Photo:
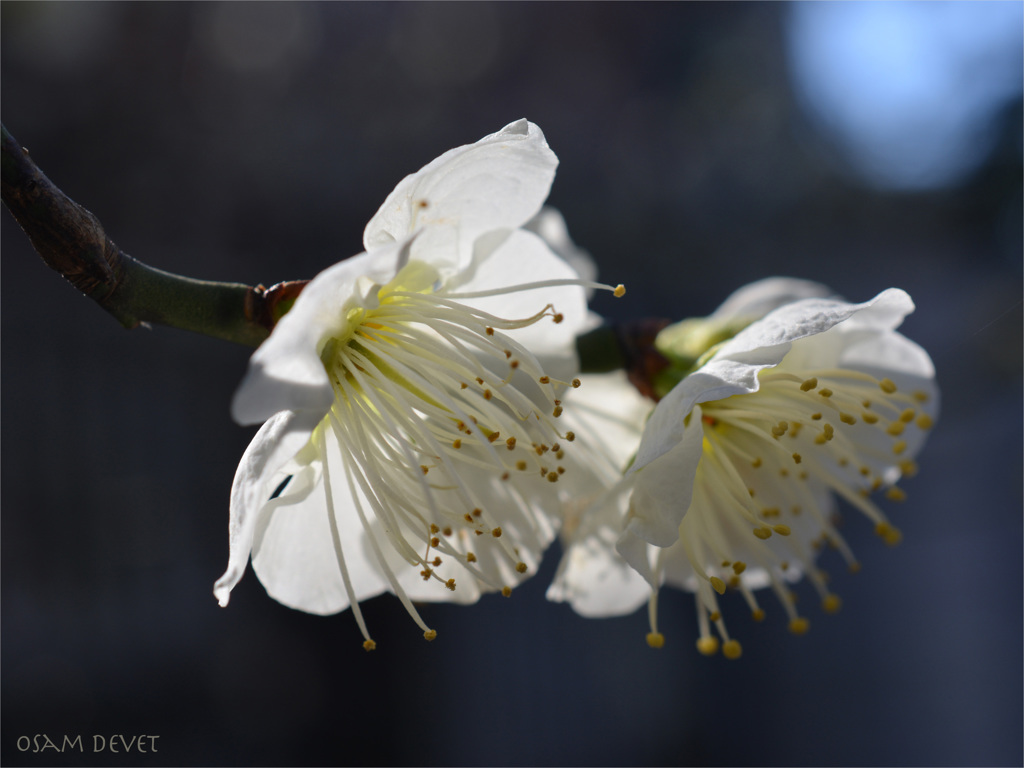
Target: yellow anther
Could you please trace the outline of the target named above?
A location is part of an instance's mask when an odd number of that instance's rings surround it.
[[[726,585],[724,581],[718,577],[711,577],[710,580],[711,585],[715,591],[719,594],[724,594],[726,589]]]
[[[741,657],[742,653],[742,648],[739,642],[735,640],[729,640],[722,645],[722,652],[724,657],[730,660],[735,660]]]
[[[506,445],[509,450],[513,450],[516,446],[516,439],[513,435],[513,437],[509,437],[506,441]]]
[[[511,596],[512,592],[512,588],[509,586],[504,586],[501,591],[502,595],[507,598]]]
[[[852,415],[841,411],[839,417],[842,422],[847,424],[852,425],[856,424],[856,418]]]
[[[550,379],[548,376],[544,375],[540,377],[539,377],[538,381],[542,384],[546,384],[550,383]]]
[[[859,473],[863,476],[866,477],[870,476],[871,472],[870,468],[865,466],[859,469]]]
[[[520,364],[518,360],[514,359],[512,360],[511,360],[509,364],[511,369],[518,369],[518,368]]]
[[[527,566],[525,562],[520,561],[516,564],[515,568],[517,572],[521,573],[525,573],[527,570]]]
[[[806,392],[816,388],[818,384],[818,381],[816,377],[811,378],[807,379],[801,383],[800,388],[802,391]]]
[[[614,297],[619,298],[625,295],[626,291],[625,287],[621,284],[619,284],[614,288],[613,293]]]
[[[729,578],[728,585],[734,588],[738,588],[740,586],[741,582],[740,578],[735,575]]]
[[[786,433],[788,429],[788,424],[784,421],[773,427],[772,426],[771,431],[772,435],[777,438],[780,437]]]
[[[780,468],[779,473],[780,477],[788,477],[789,473],[787,469],[785,468]]]
[[[902,539],[902,533],[896,528],[887,523],[883,522],[875,525],[875,532],[888,546],[896,546]]]
[[[920,429],[925,430],[930,429],[933,425],[933,420],[931,416],[923,413],[918,416],[915,423]]]
[[[742,574],[746,568],[746,564],[742,562],[737,562],[732,565],[733,572],[737,575]]]
[[[828,438],[823,434],[818,434],[814,439],[814,443],[818,445],[823,445],[828,442]]]
[[[493,327],[486,327],[485,329],[486,335],[491,336],[493,336],[495,331]]]
[[[883,378],[883,379],[879,381],[879,385],[882,391],[886,392],[887,394],[891,394],[897,391],[897,386],[892,380],[887,378]]]
[[[562,414],[563,410],[562,406],[558,405],[560,406],[555,406],[552,413],[553,417],[557,418],[558,417]]]
[[[482,510],[479,508],[473,508],[472,513],[473,517],[475,517],[479,518],[482,514]]]
[[[500,432],[496,431],[487,436],[488,442],[493,443],[497,441],[500,437]]]
[[[560,313],[557,313],[552,316],[553,322],[557,324],[561,323],[564,319],[564,315]]]
[[[802,462],[802,458],[800,454],[798,453],[793,453],[792,456],[793,460],[796,464],[800,464]]]
[[[429,527],[429,531],[432,535],[440,531],[439,527],[435,524],[431,523]]]
[[[833,391],[831,389],[822,387],[818,392],[819,395],[825,398],[829,398],[833,395]]]
[[[900,421],[895,421],[888,426],[886,430],[887,434],[894,436],[898,436],[902,434],[904,430],[905,426],[904,422]]]
[[[705,636],[698,639],[696,643],[697,650],[703,655],[707,656],[711,656],[717,653],[719,649],[719,641],[717,637],[711,636]]]
[[[791,533],[791,529],[785,525],[780,524],[772,526],[772,530],[781,536],[789,536]]]
[[[899,461],[899,467],[904,476],[908,477],[912,477],[918,473],[918,466],[916,462],[910,459]]]
[[[455,591],[456,587],[455,578],[450,578],[444,585],[451,591]]]
[[[367,651],[373,651],[376,647],[376,643],[371,639],[366,639],[363,643],[363,648]]]
[[[903,422],[908,423],[914,420],[916,413],[915,409],[911,408],[906,408],[901,414],[899,419]]]
[[[827,594],[822,602],[822,607],[825,612],[831,614],[837,613],[840,609],[842,604],[841,598],[835,594]]]
[[[574,378],[571,383],[572,388],[578,388],[580,387],[582,382],[579,378]]]
[[[565,438],[568,442],[572,442],[574,441],[576,436],[575,436],[574,432],[570,431],[566,433]]]
[[[556,471],[552,471],[547,473],[546,478],[549,482],[556,482],[559,477],[559,473]]]
[[[811,415],[811,419],[816,421],[821,419],[822,418],[822,414],[820,412],[816,412]]]
[[[772,532],[770,528],[764,527],[754,528],[753,531],[754,535],[758,538],[762,540],[766,540],[771,537]]]
[[[502,531],[501,527],[497,527],[493,529],[492,529],[491,533],[493,537],[497,538],[501,537],[502,533]]]
[[[477,562],[477,558],[473,552],[467,552],[466,555],[466,560],[470,563]]]
[[[424,632],[423,636],[425,640],[429,641],[433,641],[437,636],[437,630],[429,629]]]
[[[482,386],[484,383],[484,379],[479,377],[475,379],[478,384]],[[475,421],[474,419],[474,423],[476,423]]]
[[[713,622],[719,621],[722,617],[720,612],[716,611],[709,614],[709,619]]]
[[[646,635],[646,641],[650,648],[663,648],[665,640],[663,634],[656,632],[651,632]]]
[[[484,399],[488,400],[492,399],[492,393],[490,389],[485,389],[483,393]]]
[[[848,570],[851,574],[855,574],[860,572],[863,566],[859,562],[855,561],[848,564]]]
[[[762,460],[759,456],[751,462],[751,466],[754,468],[759,468],[762,464]]]
[[[870,424],[874,424],[878,422],[878,416],[872,413],[864,411],[861,415],[861,417],[865,423]]]
[[[453,441],[452,446],[455,449],[460,449],[462,444],[462,440],[457,438]]]
[[[804,635],[809,629],[809,622],[806,618],[798,617],[791,620],[788,627],[790,632],[795,635]]]
[[[901,440],[894,443],[892,451],[894,455],[900,455],[907,449],[907,444],[905,440]]]
[[[452,535],[452,528],[448,526],[447,526],[442,530],[442,534],[447,537]]]
[[[527,468],[527,462],[522,460],[516,462],[516,469],[520,471],[525,471]]]
[[[757,622],[762,622],[765,618],[765,613],[763,609],[757,608],[752,611],[752,619]]]
[[[419,572],[424,581],[429,581],[433,571],[428,567],[423,570]]]
[[[919,402],[923,403],[929,401],[929,396],[926,392],[918,390],[912,393],[913,398]]]
[[[885,493],[886,498],[892,501],[899,502],[906,500],[906,493],[900,488],[896,486],[892,486]]]
[[[426,475],[429,471],[429,467],[425,465],[420,465],[420,467],[422,474]]]
[[[507,350],[503,350],[507,360],[508,359],[511,358],[512,354],[511,350],[505,349]]]
[[[435,537],[434,537],[430,539],[430,544],[433,548],[438,546],[440,542],[439,538]]]

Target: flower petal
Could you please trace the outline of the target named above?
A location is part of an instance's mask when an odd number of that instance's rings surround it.
[[[726,299],[707,319],[712,320],[726,320],[746,317],[757,319],[782,306],[802,299],[831,297],[833,293],[829,288],[821,284],[806,280],[782,277],[770,277],[749,284],[737,290]]]
[[[240,424],[258,423],[283,410],[312,411],[322,416],[333,401],[333,392],[319,355],[324,340],[344,329],[346,312],[358,299],[358,289],[363,286],[385,283],[393,277],[405,255],[402,251],[408,244],[407,240],[347,259],[321,272],[302,291],[291,310],[278,322],[271,335],[252,355],[247,373],[235,394],[232,405],[232,417]]]
[[[413,246],[413,255],[440,267],[446,264],[457,271],[471,258],[473,241],[487,231],[518,228],[539,211],[550,190],[558,160],[548,146],[540,129],[522,118],[473,144],[450,150],[400,182],[368,224],[364,233],[364,244],[367,251],[404,238],[417,231],[423,232]]]
[[[285,411],[270,418],[258,431],[244,453],[237,469],[232,486],[229,519],[229,561],[227,569],[214,586],[214,593],[221,606],[226,606],[232,589],[242,577],[252,549],[254,532],[261,512],[273,489],[272,484],[280,468],[288,462],[308,443],[315,421],[307,416]]]

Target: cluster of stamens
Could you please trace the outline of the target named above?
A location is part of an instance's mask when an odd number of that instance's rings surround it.
[[[449,560],[474,577],[484,589],[511,595],[511,585],[526,575],[555,532],[539,510],[535,477],[554,484],[567,471],[562,459],[575,434],[558,428],[563,388],[580,386],[580,381],[560,382],[545,374],[535,357],[507,333],[546,320],[561,324],[563,317],[549,304],[530,317],[514,320],[499,318],[460,302],[470,294],[403,290],[397,280],[379,290],[377,306],[348,311],[349,333],[326,346],[322,358],[335,392],[335,404],[317,431],[335,439],[352,499],[375,556],[390,585],[429,641],[435,638],[406,593],[384,549],[390,547],[426,581],[435,581],[446,590],[458,589]],[[374,648],[349,582],[340,543],[334,542],[351,606],[368,650]],[[525,290],[546,285],[539,283],[508,290]],[[329,482],[326,458],[323,477]]]
[[[804,634],[810,622],[796,612],[796,597],[787,583],[805,575],[819,594],[823,609],[830,614],[839,610],[842,600],[828,589],[828,575],[814,564],[818,553],[825,545],[840,551],[852,573],[861,567],[835,527],[828,495],[833,492],[870,518],[877,534],[890,546],[899,543],[901,535],[869,496],[880,489],[889,501],[904,501],[906,493],[893,483],[918,471],[909,457],[908,440],[919,439],[910,430],[928,430],[932,425],[925,392],[903,393],[891,380],[848,369],[789,372],[777,367],[761,373],[759,392],[703,404],[691,416],[699,411],[704,433],[704,450],[696,477],[692,502],[680,528],[680,544],[695,573],[699,630],[698,651],[710,656],[720,649],[727,658],[739,658],[742,646],[728,635],[716,598],[731,588],[741,593],[757,622],[765,617],[753,590],[770,585],[787,614],[791,633]],[[651,632],[647,642],[658,648],[665,640],[656,628],[656,593],[650,603]],[[721,638],[711,635],[712,623]]]

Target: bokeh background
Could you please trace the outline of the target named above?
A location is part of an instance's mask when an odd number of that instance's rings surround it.
[[[520,764],[1019,765],[1022,761],[1021,267],[1022,263],[1022,3],[740,4],[22,3],[0,3],[0,102],[3,121],[57,185],[98,215],[119,246],[151,265],[201,278],[264,283],[309,276],[360,249],[362,228],[397,181],[448,148],[473,141],[524,115],[540,125],[562,162],[550,197],[608,280],[629,285],[626,300],[597,299],[596,309],[616,318],[705,315],[739,284],[777,273],[819,280],[857,301],[895,284],[908,290],[919,306],[903,329],[933,354],[944,395],[942,416],[901,507],[891,510],[906,539],[891,551],[851,512],[843,530],[865,568],[855,577],[827,554],[844,609],[825,617],[805,584],[811,633],[790,637],[778,610],[754,626],[738,598],[725,605],[746,653],[738,662],[698,656],[692,597],[675,592],[662,595],[663,651],[647,648],[645,614],[594,622],[543,600],[558,555],[511,599],[425,609],[440,638],[427,645],[396,599],[386,595],[364,605],[380,648],[366,655],[351,614],[318,618],[281,607],[249,573],[223,610],[210,593],[227,560],[227,496],[234,468],[253,430],[232,424],[227,407],[250,350],[170,328],[126,331],[42,264],[9,214],[2,214],[2,762],[6,765]],[[156,755],[91,754],[93,734],[157,735]],[[17,738],[83,734],[85,754],[20,752]]]

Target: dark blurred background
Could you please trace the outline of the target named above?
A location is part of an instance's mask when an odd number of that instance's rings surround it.
[[[740,284],[775,273],[815,279],[859,302],[892,285],[907,288],[919,307],[903,329],[933,354],[943,392],[943,413],[901,507],[890,510],[906,537],[895,551],[879,543],[862,517],[847,513],[844,532],[865,568],[853,577],[833,552],[824,557],[845,607],[837,616],[823,616],[809,587],[800,586],[813,631],[792,638],[778,610],[755,626],[738,598],[726,603],[730,627],[746,651],[738,662],[698,656],[692,596],[662,595],[663,651],[647,648],[645,614],[594,622],[543,600],[557,557],[510,600],[490,596],[475,607],[428,606],[439,640],[427,645],[393,596],[364,605],[380,648],[366,655],[350,613],[324,619],[289,610],[270,599],[250,572],[221,610],[210,592],[227,559],[227,497],[235,465],[254,430],[233,425],[227,407],[251,351],[170,328],[126,331],[42,264],[9,214],[2,214],[2,762],[6,765],[524,764],[1019,765],[1022,761],[1022,501],[1021,489],[1022,11],[1021,3],[743,4],[19,3],[0,3],[2,120],[57,185],[96,214],[121,248],[151,265],[200,278],[265,283],[308,276],[361,249],[362,228],[397,181],[448,148],[471,142],[524,115],[540,125],[562,162],[550,197],[607,280],[630,287],[619,303],[599,296],[595,309],[620,317],[705,315]],[[157,735],[156,755],[91,754],[93,734]],[[19,752],[18,737],[84,735],[85,754]]]

